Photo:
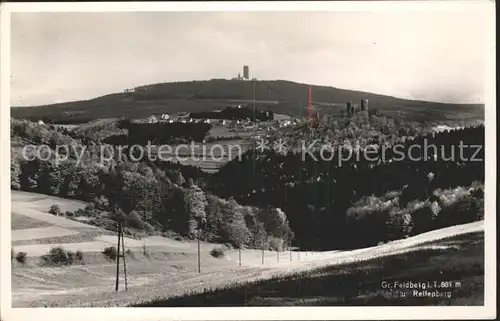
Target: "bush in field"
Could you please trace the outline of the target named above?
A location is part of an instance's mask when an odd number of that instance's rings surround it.
[[[70,211],[66,211],[65,214],[66,217],[72,217],[76,215],[74,213]]]
[[[68,264],[66,265],[71,265],[75,263],[76,261],[76,256],[75,252],[71,251],[68,250],[67,252]]]
[[[225,252],[223,248],[215,248],[210,251],[210,255],[215,258],[223,258],[225,256]]]
[[[58,204],[54,204],[50,206],[49,212],[50,214],[57,215],[57,216],[61,214],[62,212],[60,206]]]
[[[18,252],[16,256],[16,260],[20,263],[23,264],[25,264],[27,256],[27,253],[25,252]]]
[[[47,255],[42,256],[42,263],[45,265],[55,266],[66,265],[71,265],[77,262],[75,259],[76,255],[74,252],[65,250],[63,247],[53,247]]]
[[[77,250],[75,254],[75,259],[76,261],[81,263],[82,261],[83,263],[83,252],[79,250]]]
[[[96,208],[95,204],[93,202],[89,202],[91,203],[87,204],[83,210],[85,216],[92,217],[98,216],[99,212]]]
[[[108,259],[114,261],[117,259],[117,251],[116,247],[110,246],[111,247],[106,247],[103,251],[104,256]]]

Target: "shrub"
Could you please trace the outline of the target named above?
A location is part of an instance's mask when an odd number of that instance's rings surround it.
[[[49,213],[55,215],[60,215],[61,213],[61,209],[59,205],[55,204],[52,204],[50,208]]]
[[[142,220],[141,216],[135,211],[131,211],[127,216],[127,225],[134,228],[143,230],[146,226],[146,223]]]
[[[66,252],[67,256],[67,265],[71,265],[76,262],[75,255],[76,257],[75,252],[67,250],[69,251]]]
[[[82,209],[78,209],[73,213],[74,215],[74,217],[85,216],[85,211]]]
[[[85,207],[84,210],[87,212],[91,212],[95,210],[95,204],[93,202],[89,202]]]
[[[73,212],[69,211],[66,211],[65,214],[66,217],[71,217],[75,216]]]
[[[110,246],[111,247],[106,247],[103,251],[104,256],[109,259],[113,261],[115,261],[117,258],[117,251],[116,247]]]
[[[53,265],[57,266],[62,265],[70,265],[74,263],[75,263],[75,253],[71,251],[67,251],[62,247],[53,247],[49,252],[47,255],[42,256],[42,263],[46,265]]]
[[[25,264],[27,256],[27,253],[25,252],[18,252],[16,256],[16,260],[20,263],[23,264]]]
[[[104,196],[102,195],[95,199],[95,203],[96,207],[100,209],[107,210],[109,206],[109,200]]]
[[[223,258],[225,256],[225,252],[223,248],[215,248],[210,251],[210,255],[215,258]]]
[[[77,250],[75,254],[75,258],[77,262],[83,262],[83,252],[79,250]]]

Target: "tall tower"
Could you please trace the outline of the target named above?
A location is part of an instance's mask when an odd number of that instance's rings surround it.
[[[246,64],[244,67],[243,65],[243,77],[248,80],[249,78],[250,80],[249,75],[249,68]]]

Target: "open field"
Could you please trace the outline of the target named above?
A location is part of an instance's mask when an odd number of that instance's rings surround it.
[[[257,282],[223,288],[198,294],[164,300],[159,300],[139,305],[151,307],[222,306],[351,306],[446,305],[484,305],[484,233],[472,233],[432,242],[432,246],[419,246],[416,251],[376,258],[365,262],[358,262],[341,265],[333,265],[308,271]],[[398,287],[408,282],[415,284],[426,284],[430,297],[426,295],[422,288],[411,289]]]
[[[33,228],[46,227],[51,226],[51,224],[44,221],[39,220],[31,218],[31,217],[14,213],[12,213],[11,218],[11,229],[14,230],[28,229]]]
[[[251,146],[249,142],[245,140],[225,140],[223,141],[216,141],[204,144],[200,143],[196,143],[193,147],[186,148],[185,146],[174,145],[170,146],[173,152],[169,153],[162,151],[162,159],[166,159],[174,163],[179,163],[183,165],[200,167],[201,170],[208,173],[212,173],[217,172],[220,168],[233,159],[243,155]],[[152,148],[152,153],[157,155],[158,151],[154,148]]]
[[[127,262],[129,291],[114,292],[115,263],[106,261],[101,252],[104,247],[114,245],[115,237],[106,231],[74,221],[44,213],[47,208],[58,201],[68,209],[84,205],[80,202],[70,201],[47,196],[12,191],[12,209],[22,216],[26,212],[28,216],[41,220],[60,228],[86,233],[93,231],[93,242],[51,243],[14,246],[15,251],[24,251],[28,253],[29,263],[23,267],[13,265],[12,275],[13,307],[53,306],[124,306],[141,303],[155,299],[166,299],[204,291],[208,288],[216,288],[292,274],[323,267],[330,267],[375,259],[383,256],[400,254],[409,251],[419,251],[433,249],[438,245],[442,248],[447,244],[424,244],[457,235],[483,231],[483,221],[443,229],[374,247],[350,251],[308,252],[264,252],[264,264],[262,264],[262,250],[245,250],[241,252],[243,266],[239,267],[239,254],[237,250],[227,250],[225,258],[217,259],[212,257],[208,251],[222,246],[201,242],[201,274],[197,269],[197,242],[181,242],[159,237],[150,237],[143,240],[125,239],[125,246],[133,251]],[[41,267],[36,264],[36,257],[47,253],[56,244],[75,251],[79,250],[84,251],[85,264],[65,267]],[[147,247],[148,255],[143,254],[143,245]]]

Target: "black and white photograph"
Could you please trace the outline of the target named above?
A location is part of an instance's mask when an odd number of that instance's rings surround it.
[[[346,2],[278,3],[259,2],[195,3],[133,3],[86,3],[2,5],[2,74],[2,296],[3,320],[22,320],[21,311],[39,319],[84,318],[85,312],[50,312],[51,308],[140,308],[104,310],[139,319],[157,310],[162,319],[214,320],[228,318],[270,320],[332,319],[338,307],[351,308],[344,317],[368,318],[437,318],[496,317],[496,142],[494,2],[485,1]],[[370,307],[402,307],[398,315],[371,311]]]

